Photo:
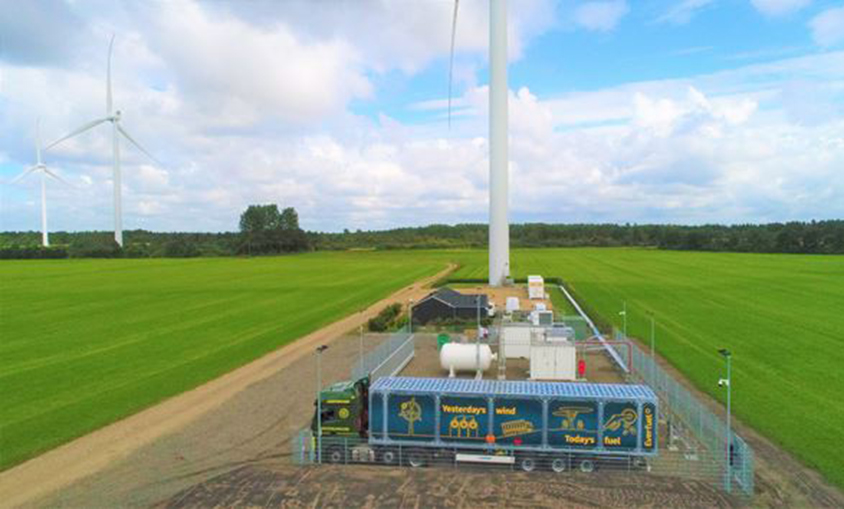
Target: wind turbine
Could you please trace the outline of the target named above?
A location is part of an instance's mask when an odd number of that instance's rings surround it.
[[[35,144],[36,164],[25,170],[9,183],[14,183],[20,180],[30,173],[41,172],[41,216],[42,244],[45,248],[49,246],[49,239],[47,225],[46,186],[46,177],[49,176],[69,186],[69,184],[46,166],[42,161],[41,156],[40,131],[40,120],[36,120]]]
[[[153,161],[157,163],[156,159],[136,141],[129,134],[121,125],[121,110],[113,110],[111,79],[111,59],[114,39],[113,35],[109,44],[107,67],[106,100],[106,116],[89,122],[45,147],[45,151],[68,139],[91,129],[102,123],[110,122],[112,129],[113,171],[114,215],[115,232],[114,237],[117,244],[122,247],[123,243],[122,218],[122,188],[119,139],[121,135]]]
[[[507,65],[507,7],[506,0],[490,0],[489,53],[490,66],[489,87],[489,125],[490,165],[489,216],[489,286],[502,286],[510,275],[509,252],[508,192],[508,100]],[[459,0],[455,0],[452,31],[449,79],[448,117],[450,127],[452,79],[457,17]]]

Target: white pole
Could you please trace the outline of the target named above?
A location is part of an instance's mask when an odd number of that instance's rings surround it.
[[[726,449],[727,457],[727,468],[726,491],[731,494],[732,488],[732,466],[730,461],[731,459],[731,437],[732,433],[731,428],[731,355],[727,355],[726,362],[727,360],[727,432],[727,445]]]
[[[41,210],[42,244],[45,248],[49,246],[49,241],[47,227],[47,219],[46,196],[46,172],[41,168]]]
[[[627,337],[627,310],[626,301],[624,301],[623,306],[623,332],[624,338],[626,341]]]
[[[118,125],[116,120],[112,120],[113,142],[113,156],[114,206],[114,220],[115,228],[114,237],[117,244],[123,248],[122,213],[122,187],[120,163],[119,142],[119,138]]]
[[[508,213],[508,131],[507,34],[507,7],[506,0],[490,0],[490,77],[489,108],[490,136],[490,191],[489,262],[489,285],[501,286],[509,275],[509,236]]]

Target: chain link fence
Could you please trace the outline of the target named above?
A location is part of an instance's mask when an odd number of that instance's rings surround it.
[[[352,370],[352,380],[357,380],[369,376],[372,383],[378,378],[397,374],[407,365],[414,356],[415,349],[413,333],[406,329],[391,334],[388,339],[379,345],[372,351],[362,357]]]
[[[727,492],[737,491],[748,496],[753,495],[754,463],[754,452],[747,442],[732,431],[728,432],[725,422],[661,367],[653,359],[634,343],[630,341],[631,357],[631,377],[635,380],[649,385],[659,397],[661,403],[660,407],[667,424],[669,447],[676,449],[685,449],[686,455],[698,462],[709,461],[717,464],[720,475],[714,482],[722,484]]]
[[[639,475],[662,475],[700,481],[747,499],[752,496],[754,487],[754,452],[747,442],[732,431],[728,435],[725,422],[709,409],[707,405],[676,380],[637,345],[616,330],[614,342],[601,338],[600,347],[630,382],[648,384],[660,398],[659,455],[650,459],[631,455],[601,456],[585,454],[489,449],[488,454],[501,456],[501,463],[492,465],[459,462],[460,450],[441,444],[431,447],[412,447],[400,445],[370,445],[367,439],[352,437],[325,437],[317,439],[310,429],[302,430],[292,441],[292,456],[295,463],[302,465],[318,463],[362,463],[388,465],[463,467],[508,469],[528,471],[543,470],[559,473],[569,472],[590,473],[594,470],[626,472]],[[371,352],[361,358],[352,371],[352,380],[369,375],[372,381],[382,376],[397,375],[413,357],[415,349],[414,337],[407,329],[394,333]],[[580,315],[563,321],[576,329],[576,335],[585,336],[597,331],[589,318],[579,309]],[[493,327],[491,341],[495,342],[497,327]]]

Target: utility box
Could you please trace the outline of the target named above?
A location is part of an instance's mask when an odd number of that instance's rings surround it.
[[[530,322],[535,326],[542,326],[551,327],[553,323],[554,316],[552,311],[546,311],[535,310],[530,313]]]
[[[506,307],[505,309],[507,313],[511,313],[515,311],[520,311],[520,303],[518,297],[511,296],[506,298]]]
[[[536,380],[562,380],[573,381],[577,379],[576,349],[573,343],[566,341],[551,341],[543,340],[533,342],[530,351],[530,378]]]
[[[542,276],[534,275],[528,277],[528,295],[530,300],[539,299],[545,299],[545,291],[544,280]]]

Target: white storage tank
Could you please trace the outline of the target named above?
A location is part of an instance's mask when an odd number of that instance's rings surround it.
[[[488,370],[492,362],[497,359],[497,355],[493,353],[489,345],[483,344],[449,343],[442,346],[440,353],[440,360],[442,368],[449,371],[449,377],[454,377],[456,372],[461,371],[469,371],[473,372],[477,371],[479,363],[482,371]]]
[[[529,299],[545,299],[545,291],[544,280],[542,276],[537,275],[528,276],[528,289]]]

